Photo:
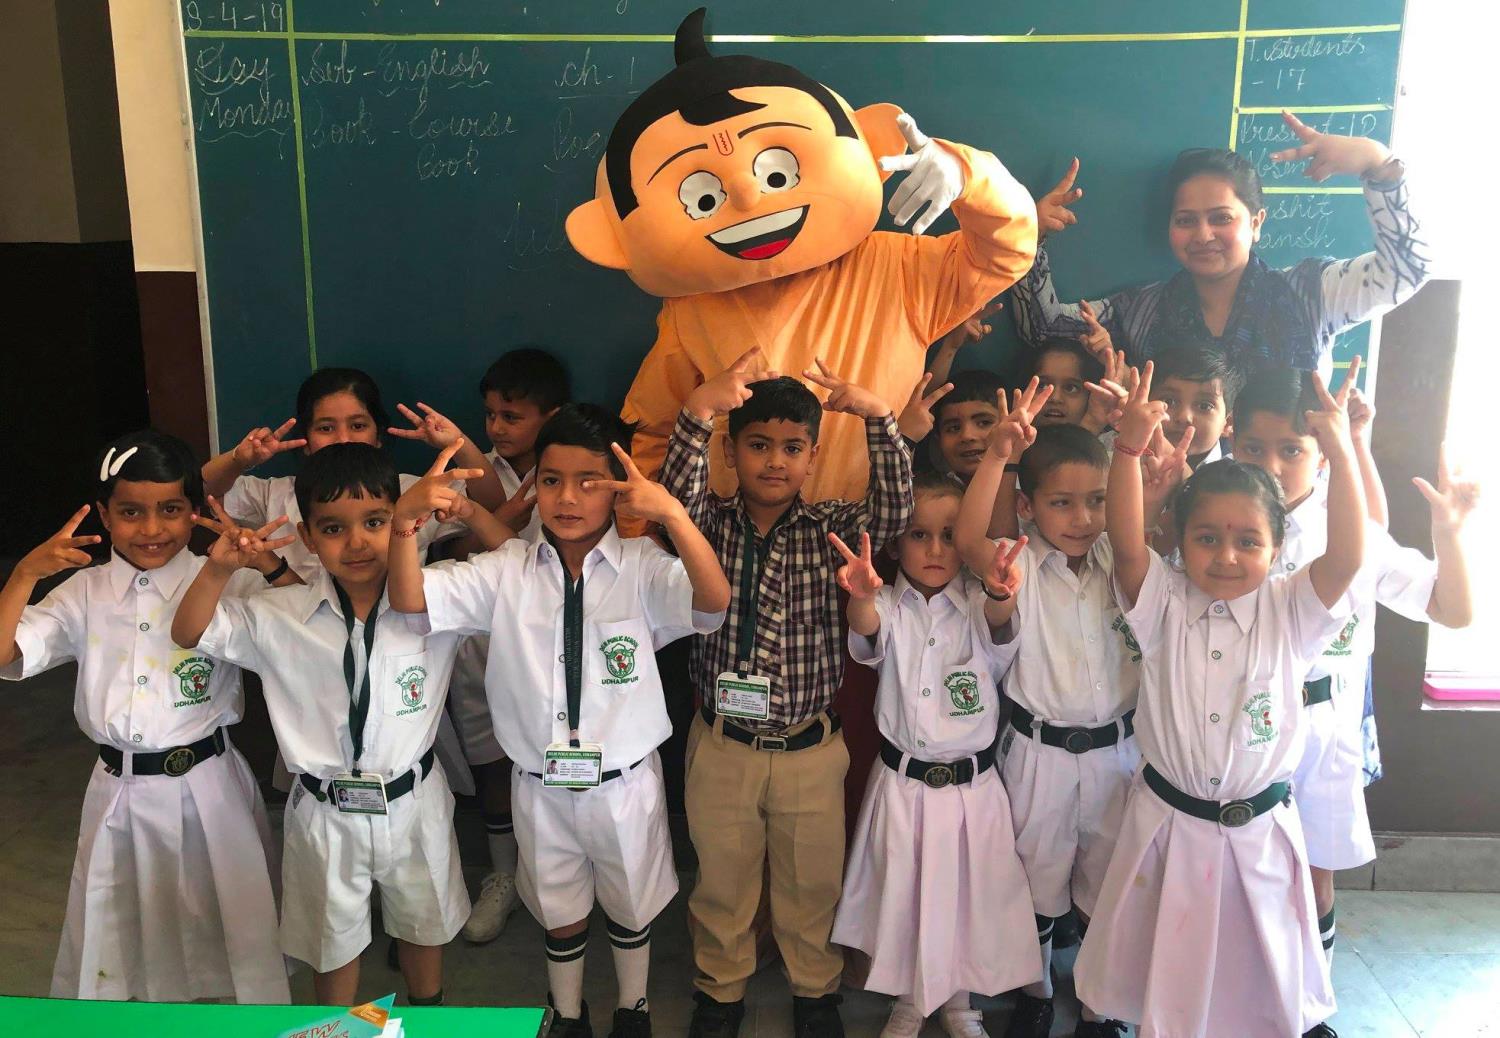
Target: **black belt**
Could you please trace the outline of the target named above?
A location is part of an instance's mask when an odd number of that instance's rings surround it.
[[[903,769],[902,764],[903,751],[882,738],[880,758],[891,769],[923,782],[931,788],[943,788],[947,786],[968,784],[995,765],[997,752],[993,746],[987,748],[970,757],[947,763],[931,762],[908,758]]]
[[[386,802],[391,802],[409,793],[420,779],[424,779],[431,771],[434,759],[434,748],[430,747],[423,755],[416,766],[384,785]],[[324,791],[324,782],[306,774],[301,774],[299,778],[303,786],[321,802],[328,800],[328,796]],[[416,774],[420,769],[421,775]]]
[[[1305,682],[1303,686],[1303,705],[1308,706],[1330,702],[1332,697],[1332,690],[1331,675],[1319,679]]]
[[[1156,795],[1171,807],[1186,814],[1230,828],[1241,827],[1280,804],[1290,802],[1292,786],[1287,782],[1274,783],[1251,798],[1227,801],[1218,801],[1201,799],[1180,791],[1157,772],[1150,764],[1142,769],[1146,783]]]
[[[600,777],[600,784],[619,779],[625,772],[636,769],[647,758],[643,758],[622,769],[615,769],[603,772]],[[583,786],[581,787],[553,787],[557,788],[567,788],[574,792],[581,792],[593,787]],[[544,779],[543,773],[527,772],[532,777],[538,779]]]
[[[218,728],[211,735],[188,745],[164,751],[131,754],[132,774],[138,776],[166,775],[179,778],[198,764],[224,753],[228,746],[224,728]],[[124,752],[111,746],[98,745],[99,757],[111,774],[118,776],[123,774]]]
[[[1011,724],[1017,732],[1030,738],[1040,738],[1041,743],[1064,749],[1078,756],[1094,749],[1113,745],[1120,741],[1122,728],[1125,738],[1134,734],[1133,718],[1135,713],[1133,709],[1124,714],[1119,722],[1093,728],[1081,726],[1066,727],[1043,723],[1037,725],[1035,716],[1019,704],[1012,701]]]
[[[824,723],[821,717],[803,730],[791,736],[763,735],[741,727],[726,718],[722,727],[723,734],[733,740],[760,750],[780,752],[791,752],[819,745],[825,737]],[[829,725],[827,734],[838,733],[843,723],[835,711],[830,709],[826,711]],[[711,728],[714,724],[716,715],[708,704],[704,703],[701,708],[702,718]]]

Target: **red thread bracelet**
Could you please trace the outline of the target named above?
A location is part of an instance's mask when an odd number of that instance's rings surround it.
[[[1154,452],[1149,446],[1140,448],[1133,448],[1125,446],[1117,441],[1114,445],[1114,450],[1127,456],[1138,458],[1147,457],[1155,458]]]

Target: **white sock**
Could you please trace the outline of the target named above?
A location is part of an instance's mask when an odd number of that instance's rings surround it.
[[[607,926],[616,974],[620,1008],[634,1010],[649,1011],[647,992],[650,957],[650,924],[639,931],[631,931],[609,920]]]
[[[508,812],[501,814],[484,814],[489,849],[492,861],[492,871],[514,875],[517,870],[518,849],[513,826],[512,815]]]
[[[585,956],[589,934],[586,930],[572,937],[556,938],[549,935],[545,938],[547,957],[547,973],[553,1006],[559,1016],[569,1019],[578,1019],[582,1012],[582,996]]]
[[[1036,916],[1042,963],[1042,979],[1038,982],[1024,986],[1021,991],[1032,997],[1042,999],[1052,999],[1054,995],[1054,985],[1052,975],[1052,940],[1055,921],[1048,917]]]

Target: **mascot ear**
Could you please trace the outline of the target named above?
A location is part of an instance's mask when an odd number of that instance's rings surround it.
[[[877,103],[855,110],[853,114],[878,166],[881,157],[902,155],[907,149],[906,141],[895,120],[903,112],[899,106],[889,103]],[[889,172],[880,171],[882,182],[890,176]]]
[[[586,259],[600,266],[613,269],[624,270],[628,268],[628,261],[605,204],[602,200],[595,198],[576,207],[566,219],[565,228],[568,239],[575,249]]]

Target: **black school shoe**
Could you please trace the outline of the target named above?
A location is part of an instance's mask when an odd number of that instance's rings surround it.
[[[1054,1018],[1054,1007],[1052,999],[1042,999],[1031,996],[1023,992],[1017,992],[1016,1003],[1008,1022],[1003,1038],[1047,1038]],[[1080,1031],[1080,1035],[1087,1033]]]
[[[727,1003],[718,1002],[703,992],[698,991],[694,993],[695,1005],[688,1032],[689,1038],[737,1038],[746,1011],[743,999]]]
[[[793,997],[794,1038],[844,1038],[844,1029],[838,1008],[843,998],[835,993],[815,998]]]
[[[1102,1020],[1098,1021],[1080,1021],[1074,1033],[1074,1038],[1125,1038],[1126,1032],[1126,1023],[1116,1020]]]
[[[580,1018],[566,1018],[555,1012],[548,1033],[548,1038],[593,1038],[593,1032],[590,1024],[587,1002],[581,1002]],[[548,1005],[552,1005],[552,999],[549,992]]]
[[[1337,1032],[1326,1023],[1321,1023],[1304,1033],[1303,1038],[1338,1038]]]
[[[650,1013],[645,1009],[629,1009],[619,1008],[614,1012],[612,1028],[609,1033],[609,1038],[651,1038],[652,1033]]]

